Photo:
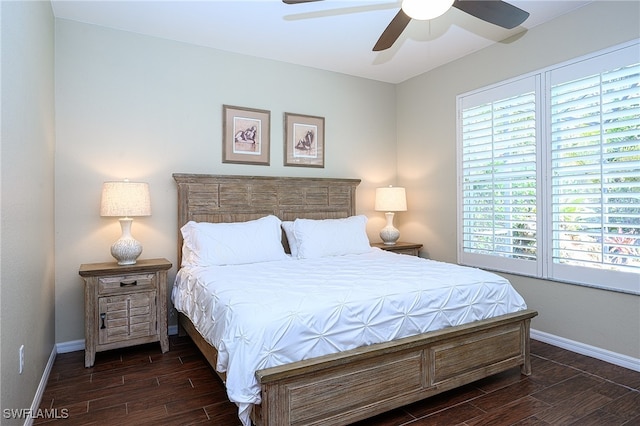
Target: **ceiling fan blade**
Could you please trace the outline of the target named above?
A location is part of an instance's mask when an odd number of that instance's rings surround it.
[[[284,16],[283,18],[288,21],[293,21],[307,19],[311,19],[334,16],[342,16],[352,14],[391,9],[392,8],[397,9],[398,5],[398,1],[392,1],[388,2],[377,2],[367,5],[356,5],[345,7],[315,10],[307,12],[298,13]]]
[[[525,21],[528,17],[529,13],[521,9],[506,2],[498,0],[455,0],[453,6],[471,15],[483,20],[507,29],[511,29],[516,27]]]
[[[311,2],[322,1],[324,0],[281,0],[286,4],[297,4]]]
[[[400,9],[379,38],[372,51],[379,51],[387,49],[391,47],[402,33],[411,20],[411,18]]]

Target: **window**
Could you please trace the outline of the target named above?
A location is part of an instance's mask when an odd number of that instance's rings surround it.
[[[463,95],[458,97],[459,240],[458,249],[460,263],[507,272],[576,283],[640,294],[640,59],[636,42]]]

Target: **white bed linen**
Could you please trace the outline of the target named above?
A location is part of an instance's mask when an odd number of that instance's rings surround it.
[[[239,416],[244,425],[249,425],[250,404],[260,404],[260,389],[254,374],[256,370],[444,328],[526,309],[526,303],[505,278],[486,271],[389,252],[374,248],[366,254],[209,267],[185,267],[178,272],[172,293],[172,299],[176,309],[188,316],[202,336],[219,351],[216,370],[226,373],[228,398],[239,406]]]

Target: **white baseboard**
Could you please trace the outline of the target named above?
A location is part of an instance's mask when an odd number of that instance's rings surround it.
[[[57,355],[57,345],[54,346],[48,360],[31,405],[31,413],[36,413],[40,405],[53,366]],[[28,415],[24,422],[24,426],[33,426],[34,418]]]
[[[531,329],[531,338],[574,352],[591,357],[636,371],[640,371],[640,359],[621,354],[582,343],[533,329]],[[53,353],[66,353],[85,349],[85,340],[76,340],[74,341],[64,342],[56,344]],[[168,334],[173,335],[178,334],[178,325],[173,325],[168,327]]]
[[[57,343],[56,346],[57,353],[67,353],[86,349],[85,348],[85,339],[71,341],[67,342]]]
[[[640,372],[640,359],[621,354],[589,345],[564,338],[547,333],[531,329],[531,338],[546,343],[574,352],[591,357],[616,365],[636,371]]]

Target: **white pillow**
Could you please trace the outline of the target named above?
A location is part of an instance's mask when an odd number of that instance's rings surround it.
[[[294,259],[298,257],[298,243],[293,230],[294,221],[283,221],[281,225],[285,233],[289,247],[291,255]]]
[[[189,222],[181,228],[184,241],[182,266],[190,265],[205,266],[243,264],[287,259],[281,240],[283,234],[280,227],[281,221],[275,216],[271,215],[255,220],[244,222],[225,223]]]
[[[366,232],[367,217],[362,215],[341,219],[326,219],[322,220],[300,219],[295,219],[293,229],[298,249],[297,258],[315,258],[329,256],[337,256],[349,254],[362,254],[370,251],[371,249]]]

